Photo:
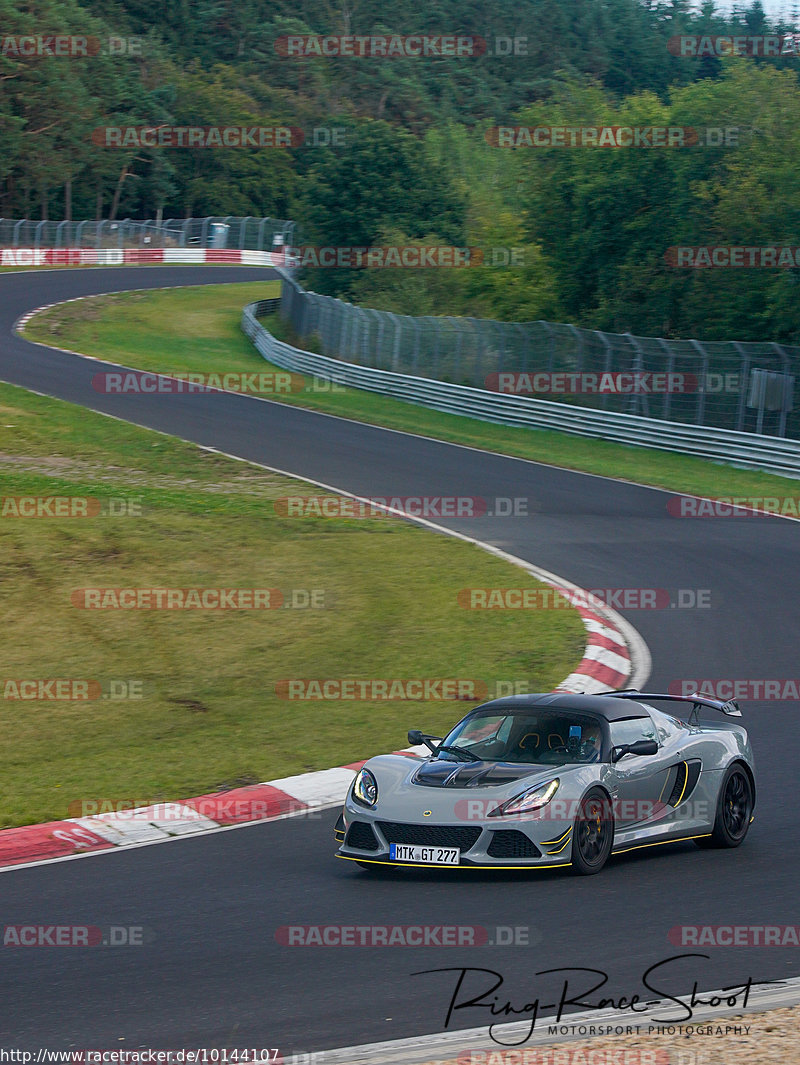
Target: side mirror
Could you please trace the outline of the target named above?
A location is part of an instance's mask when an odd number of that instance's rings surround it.
[[[437,744],[441,742],[441,738],[430,736],[417,729],[412,729],[408,731],[408,741],[410,746],[417,746],[423,744],[429,748],[433,754],[437,749]]]
[[[650,739],[642,739],[631,744],[614,747],[611,752],[611,759],[612,763],[616,763],[627,754],[631,754],[641,756],[651,756],[657,754],[659,749],[657,741]]]

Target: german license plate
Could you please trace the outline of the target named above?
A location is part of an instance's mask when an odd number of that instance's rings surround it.
[[[404,845],[392,843],[390,847],[390,860],[395,861],[404,861],[438,865],[458,865],[460,861],[460,849],[448,847],[433,847],[414,845]]]

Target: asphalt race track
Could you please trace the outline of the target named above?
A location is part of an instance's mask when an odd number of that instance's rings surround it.
[[[700,990],[800,975],[798,947],[674,947],[667,935],[677,925],[779,925],[796,923],[800,859],[795,802],[800,760],[796,702],[744,703],[760,774],[756,819],[741,850],[701,852],[690,842],[614,858],[599,876],[415,872],[374,880],[334,856],[332,812],[0,874],[0,923],[144,926],[146,943],[136,948],[3,949],[0,961],[0,1042],[19,1048],[280,1047],[287,1054],[441,1031],[457,973],[415,973],[445,967],[491,968],[506,977],[497,999],[520,1008],[538,995],[551,1004],[564,976],[535,974],[559,967],[591,967],[610,975],[602,995],[647,995],[640,977],[653,964],[687,951],[707,955],[671,963],[661,971],[659,991],[684,995],[695,982]],[[711,590],[711,608],[621,611],[647,640],[654,659],[649,688],[662,691],[677,678],[797,678],[800,525],[777,519],[680,520],[668,514],[666,493],[422,439],[236,395],[104,396],[92,391],[90,378],[105,366],[29,344],[11,334],[14,321],[31,308],[81,295],[125,289],[263,279],[263,269],[152,267],[0,274],[0,379],[58,397],[362,495],[444,495],[527,498],[530,516],[443,522],[590,588],[643,588]],[[299,924],[464,925],[529,928],[529,945],[465,947],[289,947],[275,942],[278,927]],[[456,1012],[450,1028],[489,1024],[487,1008]],[[573,995],[597,981],[575,972],[568,977]],[[408,726],[425,727],[416,710]],[[352,758],[363,754],[353,734]]]

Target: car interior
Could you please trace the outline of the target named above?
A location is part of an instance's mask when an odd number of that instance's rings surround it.
[[[532,713],[508,715],[500,722],[475,723],[475,731],[468,729],[455,741],[466,747],[474,754],[487,760],[539,764],[591,763],[599,759],[602,747],[602,732],[599,724],[567,714]]]

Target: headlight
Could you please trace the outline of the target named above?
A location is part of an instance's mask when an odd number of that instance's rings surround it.
[[[549,803],[556,793],[559,787],[559,781],[557,778],[530,789],[512,798],[505,803],[490,812],[488,816],[502,816],[523,814],[539,809]]]
[[[373,774],[367,768],[362,768],[356,775],[353,785],[353,798],[361,804],[368,807],[372,807],[376,804],[378,795],[377,783]]]

